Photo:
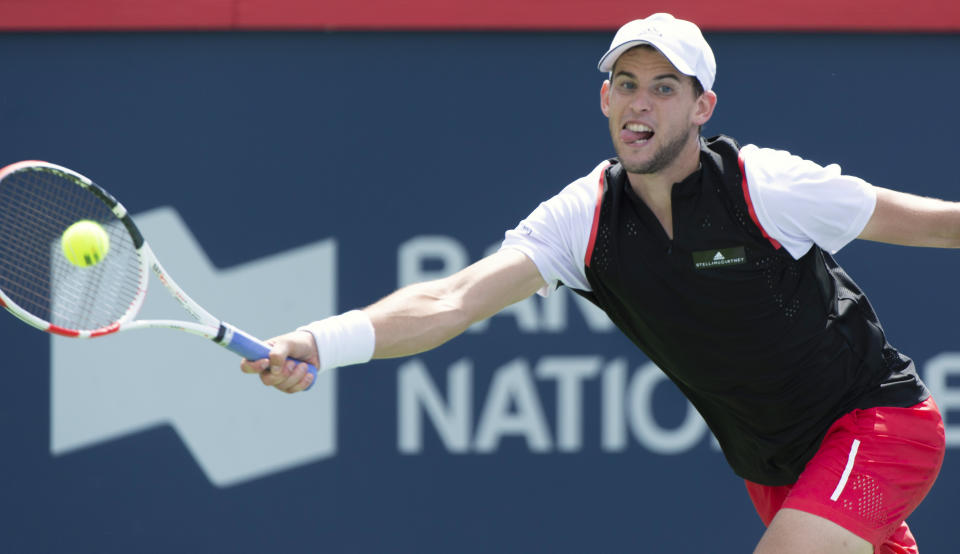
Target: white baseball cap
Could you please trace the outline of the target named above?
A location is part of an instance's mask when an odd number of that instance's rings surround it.
[[[716,61],[713,53],[698,27],[693,22],[677,19],[669,13],[656,13],[646,18],[632,21],[622,26],[616,34],[607,53],[599,60],[598,69],[604,72],[610,72],[619,56],[630,48],[642,44],[649,44],[662,53],[674,66],[677,70],[686,75],[696,77],[705,91],[710,91],[716,76]]]

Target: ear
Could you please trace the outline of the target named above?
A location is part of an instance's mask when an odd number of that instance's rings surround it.
[[[605,80],[601,88],[600,94],[601,98],[601,111],[605,116],[609,117],[610,91],[611,84],[609,80]]]
[[[697,98],[693,115],[693,123],[699,126],[704,125],[712,116],[718,100],[716,93],[712,91],[706,91]]]

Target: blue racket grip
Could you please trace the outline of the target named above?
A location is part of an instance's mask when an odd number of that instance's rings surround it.
[[[269,356],[270,347],[257,339],[239,329],[233,327],[233,334],[229,343],[223,344],[223,346],[232,352],[238,354],[251,361],[266,358]],[[309,390],[316,383],[318,369],[311,364],[307,363],[307,367],[309,372],[313,375],[313,379],[310,384],[305,390]],[[306,363],[292,358],[287,358],[298,363]]]

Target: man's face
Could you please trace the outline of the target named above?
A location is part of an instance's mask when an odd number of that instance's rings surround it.
[[[608,118],[612,141],[618,156],[627,171],[631,173],[644,174],[658,173],[671,166],[684,149],[697,140],[699,128],[712,114],[712,105],[703,99],[712,92],[696,97],[691,78],[682,74],[656,49],[645,47],[636,47],[622,54],[616,62],[611,80],[604,83],[601,93],[601,109]]]

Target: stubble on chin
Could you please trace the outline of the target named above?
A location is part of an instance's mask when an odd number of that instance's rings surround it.
[[[684,132],[680,133],[656,150],[652,158],[644,162],[631,163],[625,160],[620,150],[621,146],[618,142],[616,148],[618,156],[624,168],[628,173],[644,175],[648,175],[658,173],[670,166],[680,155],[686,146],[691,134],[695,131],[693,126]]]

